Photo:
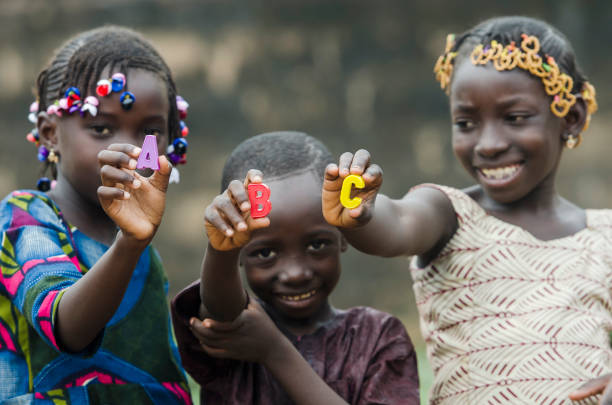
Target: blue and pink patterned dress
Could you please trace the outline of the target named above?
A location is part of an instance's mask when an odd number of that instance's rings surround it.
[[[190,397],[171,329],[166,298],[167,280],[157,253],[150,245],[142,254],[118,310],[94,342],[80,354],[68,353],[59,346],[54,331],[58,304],[65,290],[82,277],[104,253],[108,247],[90,238],[68,224],[55,204],[43,193],[32,191],[15,191],[0,203],[0,229],[3,233],[0,255],[0,402],[12,398],[7,403],[61,404],[191,404]]]

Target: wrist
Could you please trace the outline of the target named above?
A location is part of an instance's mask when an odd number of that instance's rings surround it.
[[[152,242],[152,238],[140,239],[127,235],[121,230],[119,230],[116,235],[114,243],[119,247],[124,248],[130,251],[135,250],[141,252]]]

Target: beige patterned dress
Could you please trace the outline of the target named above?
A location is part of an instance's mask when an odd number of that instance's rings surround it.
[[[424,268],[418,268],[414,259],[411,267],[422,332],[427,344],[428,354],[435,376],[430,398],[431,404],[597,404],[597,399],[572,403],[567,395],[589,378],[611,372],[612,366],[609,332],[612,328],[612,299],[610,290],[612,274],[612,210],[587,210],[587,228],[567,237],[548,241],[541,241],[525,230],[489,215],[474,201],[460,190],[434,185],[424,185],[437,188],[447,194],[456,211],[459,225],[455,234],[436,259]]]

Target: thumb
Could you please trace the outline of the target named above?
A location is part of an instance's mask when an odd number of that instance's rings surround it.
[[[241,326],[242,322],[238,316],[237,318],[232,321],[226,322],[217,321],[213,319],[209,318],[204,319],[203,323],[205,327],[207,327],[216,332],[231,332],[237,329]]]
[[[161,191],[166,192],[168,186],[170,175],[172,168],[172,164],[170,163],[165,155],[160,155],[158,159],[159,163],[160,169],[154,172],[149,179],[149,183],[154,187]]]

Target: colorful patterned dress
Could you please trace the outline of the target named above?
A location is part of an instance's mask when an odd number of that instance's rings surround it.
[[[191,404],[189,393],[172,334],[166,298],[167,281],[157,252],[149,245],[140,258],[119,308],[95,341],[83,352],[75,354],[67,353],[59,347],[54,332],[57,306],[63,292],[87,272],[106,250],[106,246],[88,237],[66,223],[60,211],[45,194],[34,191],[17,191],[10,194],[0,205],[0,225],[2,232],[0,295],[0,402],[12,397],[5,403],[66,404]]]
[[[432,404],[574,404],[567,396],[587,380],[612,371],[612,353],[608,335],[612,327],[612,210],[587,210],[587,227],[573,235],[548,241],[540,240],[525,230],[489,215],[471,198],[460,190],[428,184],[444,192],[453,204],[458,220],[458,229],[439,255],[426,268],[419,268],[413,259],[411,269],[422,329],[435,377],[430,399]],[[579,404],[598,404],[595,397]]]

